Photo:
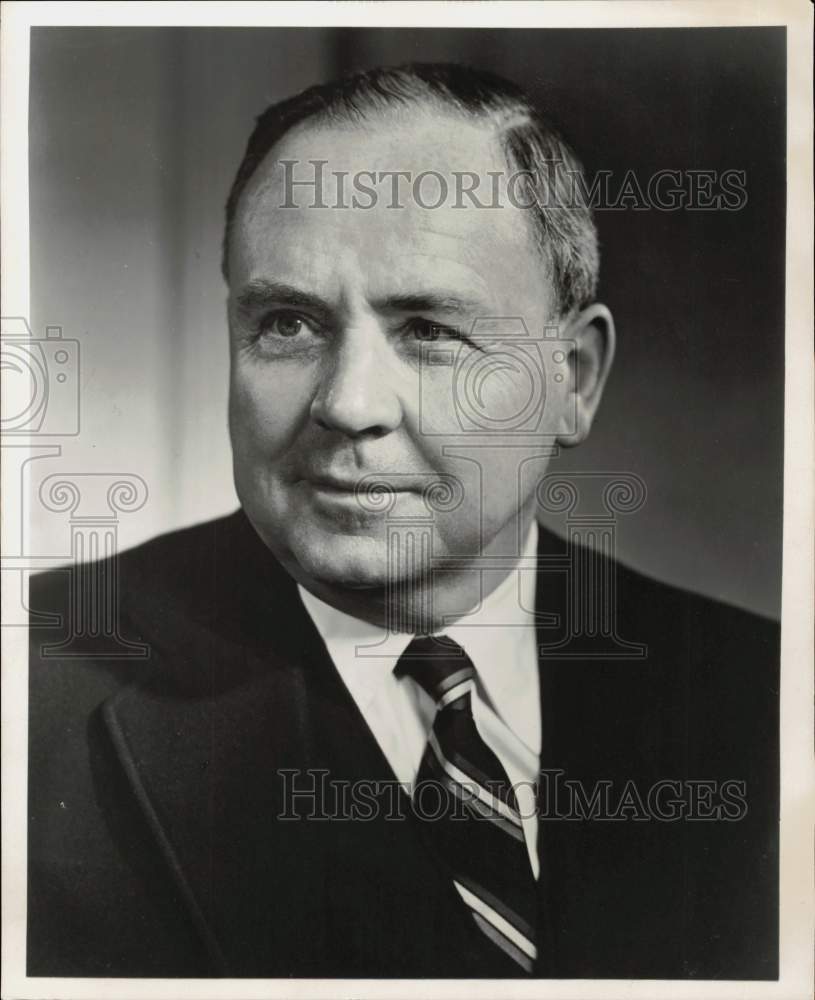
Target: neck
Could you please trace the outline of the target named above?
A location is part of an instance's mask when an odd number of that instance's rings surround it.
[[[510,531],[499,532],[483,550],[480,557],[451,559],[451,564],[390,586],[350,589],[294,576],[304,587],[324,602],[349,615],[394,632],[428,634],[436,632],[475,609],[517,568],[520,558],[515,545],[517,522],[513,522]],[[530,513],[521,521],[524,546],[529,537],[534,515]]]

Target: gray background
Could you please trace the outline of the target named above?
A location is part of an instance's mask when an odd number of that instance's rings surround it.
[[[649,574],[776,617],[780,609],[784,330],[785,29],[437,30],[35,28],[32,32],[30,132],[32,327],[39,337],[50,324],[81,342],[81,435],[63,441],[63,457],[31,463],[31,487],[51,471],[137,472],[151,489],[147,506],[120,521],[123,545],[234,508],[226,423],[227,343],[219,259],[223,203],[256,115],[269,103],[351,68],[410,60],[458,60],[505,74],[530,89],[562,124],[590,171],[611,170],[618,180],[631,168],[644,180],[660,169],[746,170],[748,204],[739,212],[598,212],[603,253],[601,295],[616,317],[620,350],[591,440],[554,461],[552,470],[613,470],[634,472],[648,484],[647,506],[619,523],[619,556]],[[68,549],[66,517],[34,508],[34,549],[53,555]]]

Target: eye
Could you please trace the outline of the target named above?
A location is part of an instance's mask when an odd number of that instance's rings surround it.
[[[288,312],[278,312],[267,315],[261,322],[259,326],[259,334],[267,336],[275,336],[285,339],[293,339],[305,331],[311,332],[311,328],[304,318],[294,313]]]
[[[461,339],[458,329],[453,326],[448,326],[419,317],[410,320],[406,325],[407,331],[420,341],[433,341],[449,339]]]

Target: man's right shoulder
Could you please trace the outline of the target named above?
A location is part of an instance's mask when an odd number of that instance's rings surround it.
[[[178,608],[183,600],[191,607],[201,600],[202,569],[215,538],[229,528],[230,518],[223,518],[165,534],[125,551],[94,562],[66,565],[31,577],[29,584],[29,689],[31,716],[83,711],[122,686],[147,675],[154,667],[149,630],[144,628],[144,616],[139,614],[139,601],[152,595],[166,608]]]
[[[208,569],[224,539],[235,533],[241,512],[159,535],[123,552],[113,554],[107,558],[84,564],[81,568],[82,575],[89,579],[94,575],[104,579],[106,573],[115,573],[119,597],[128,599],[137,588],[148,583],[166,590],[188,591],[201,581],[201,569]],[[31,626],[36,627],[41,624],[40,616],[60,613],[71,598],[71,576],[79,567],[67,564],[61,567],[32,576],[29,585],[29,608],[32,613]]]
[[[292,583],[257,535],[241,510],[231,515],[161,535],[127,551],[99,561],[62,567],[33,577],[29,586],[30,636],[30,661],[32,668],[61,666],[60,674],[80,684],[80,675],[93,684],[104,674],[122,679],[145,677],[163,653],[170,654],[164,659],[178,660],[175,654],[219,640],[228,641],[251,634],[252,617],[249,608],[254,596],[271,588],[281,593],[294,589]],[[44,681],[56,671],[39,671]]]
[[[260,539],[241,508],[234,513],[195,525],[159,535],[130,549],[93,562],[71,564],[31,577],[29,589],[29,606],[32,629],[44,623],[42,617],[66,611],[72,601],[89,596],[78,588],[113,587],[106,595],[124,611],[138,614],[142,605],[171,607],[199,618],[214,601],[223,601],[224,595],[232,592],[237,580],[250,587],[259,578],[278,586],[288,581],[288,576]]]

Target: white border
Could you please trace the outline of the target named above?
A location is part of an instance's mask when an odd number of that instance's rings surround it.
[[[27,731],[27,638],[21,629],[2,628],[2,728],[0,736],[2,763],[2,972],[0,995],[11,997],[24,970],[26,901]],[[2,288],[0,315],[29,317],[28,116],[29,42],[21,8],[11,9],[4,3],[0,15],[0,182],[0,260],[2,264]],[[2,464],[2,511],[6,511],[7,468]],[[7,574],[3,574],[2,621],[6,620]]]
[[[178,998],[356,997],[555,998],[699,998],[802,1000],[813,995],[815,779],[813,755],[813,507],[813,317],[812,6],[805,0],[732,2],[608,0],[604,2],[499,3],[310,3],[307,9],[292,3],[2,3],[2,185],[3,315],[28,315],[28,220],[27,141],[29,28],[34,25],[298,25],[307,19],[309,26],[582,27],[787,25],[788,31],[788,157],[784,537],[781,720],[782,805],[781,844],[781,978],[777,983],[620,980],[498,981],[27,979],[24,973],[27,668],[21,636],[3,634],[2,779],[3,893],[2,996],[9,998]]]

